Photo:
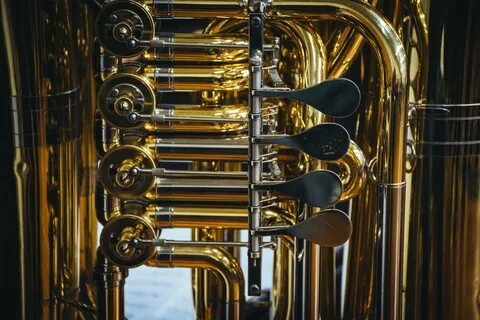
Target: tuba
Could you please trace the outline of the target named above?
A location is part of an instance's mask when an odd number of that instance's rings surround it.
[[[149,309],[162,309],[159,319],[383,319],[480,319],[480,42],[479,1],[379,0],[32,0],[28,1],[0,0],[0,69],[5,73],[0,82],[0,149],[0,194],[3,211],[1,282],[6,295],[0,302],[4,319],[82,319],[117,320],[150,318]],[[157,286],[155,280],[166,275],[166,268],[188,272],[188,288]],[[161,307],[170,295],[185,288],[192,301],[191,314],[179,313],[190,304],[177,298],[175,312]],[[140,273],[149,278],[131,295],[129,285]],[[144,311],[132,308],[132,296],[154,306]]]

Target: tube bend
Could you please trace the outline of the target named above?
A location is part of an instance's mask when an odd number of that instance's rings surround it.
[[[206,269],[212,271],[219,276],[223,283],[226,292],[225,301],[225,314],[230,320],[235,319],[241,319],[241,312],[243,303],[245,299],[244,294],[244,278],[242,270],[237,260],[222,248],[212,247],[199,247],[197,246],[193,247],[178,245],[170,245],[172,246],[159,247],[154,258],[147,262],[147,266],[157,267],[194,268]]]
[[[394,29],[375,9],[365,3],[348,0],[328,0],[312,1],[290,0],[274,0],[273,5],[273,11],[276,16],[284,19],[301,17],[305,19],[312,18],[341,21],[348,23],[367,38],[375,52],[379,61],[383,64],[385,84],[383,111],[384,128],[389,128],[383,131],[379,141],[381,143],[378,162],[379,172],[377,177],[381,183],[388,184],[403,183],[405,178],[405,166],[406,148],[402,147],[406,141],[406,108],[407,62],[406,54],[401,41]]]
[[[376,241],[378,255],[373,257],[378,265],[378,272],[376,276],[375,292],[381,293],[375,303],[375,317],[381,319],[400,319],[402,310],[401,301],[401,296],[403,256],[402,248],[403,242],[403,222],[405,218],[406,127],[407,119],[407,61],[406,54],[401,41],[394,29],[378,12],[366,3],[348,0],[326,0],[312,1],[290,0],[274,0],[273,5],[273,13],[277,18],[288,19],[317,19],[342,21],[347,23],[364,35],[369,42],[379,62],[382,66],[384,85],[382,99],[383,103],[378,111],[380,115],[382,129],[378,138],[375,174],[379,199],[375,209],[381,217],[380,236]]]

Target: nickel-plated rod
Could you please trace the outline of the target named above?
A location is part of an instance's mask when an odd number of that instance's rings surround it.
[[[154,48],[196,48],[219,49],[248,49],[249,47],[248,42],[236,42],[238,43],[220,42],[216,43],[210,42],[189,42],[187,41],[179,42],[158,38],[151,40],[137,40],[133,39],[138,45],[147,46]],[[263,48],[264,51],[273,51],[278,49],[278,45],[272,44],[265,44]]]
[[[179,240],[174,240],[158,239],[148,240],[136,238],[131,239],[131,245],[134,247],[163,246],[173,245],[196,246],[212,246],[235,247],[247,247],[249,242],[217,241],[201,241]],[[268,242],[261,246],[266,247],[273,249],[277,246],[275,242]]]
[[[135,167],[131,169],[131,174],[135,176],[135,175],[140,174],[145,174],[162,177],[208,177],[219,178],[223,177],[232,178],[247,178],[247,172],[243,171],[237,171],[239,172],[231,171],[201,171],[179,170],[169,170],[162,168],[144,169]]]
[[[141,114],[134,112],[129,114],[128,118],[130,122],[135,123],[141,121],[150,121],[163,123],[164,122],[178,122],[182,121],[195,122],[206,122],[229,123],[246,123],[247,121],[246,119],[238,118],[232,118],[210,117],[206,117],[184,116],[174,116],[166,115],[162,112],[150,114]]]
[[[262,12],[253,12],[249,14],[249,57],[250,61],[249,76],[250,81],[249,88],[249,150],[248,173],[249,171],[248,183],[250,187],[261,182],[262,176],[262,146],[252,143],[253,140],[262,135],[262,99],[252,93],[262,87],[263,63],[263,42],[264,38],[263,29],[263,19],[264,17]],[[248,255],[248,294],[256,296],[261,295],[261,252],[262,238],[253,232],[260,227],[262,206],[261,200],[262,196],[261,191],[248,187],[248,196],[249,228]]]

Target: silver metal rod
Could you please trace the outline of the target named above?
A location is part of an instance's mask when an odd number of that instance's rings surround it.
[[[248,126],[249,130],[249,155],[248,168],[249,176],[248,181],[249,185],[248,192],[249,235],[248,248],[248,294],[256,296],[261,295],[261,257],[262,237],[255,235],[255,230],[260,227],[262,207],[262,191],[258,190],[254,190],[251,186],[258,184],[262,178],[262,146],[251,142],[262,134],[262,99],[252,93],[262,87],[263,65],[263,13],[259,6],[254,12],[249,13],[249,62],[250,66],[249,71],[250,82],[249,91],[249,122]]]
[[[161,168],[145,169],[135,167],[131,169],[132,175],[141,174],[146,174],[161,177],[209,177],[216,178],[220,177],[237,178],[247,178],[247,172],[243,171],[233,172],[235,171],[200,171],[178,170],[169,170]]]
[[[148,240],[137,238],[133,238],[130,243],[133,247],[166,246],[173,246],[171,245],[180,246],[190,246],[188,247],[197,246],[201,247],[210,246],[235,247],[247,247],[249,242],[241,242],[207,241],[201,241],[179,240],[174,240],[158,239]],[[276,242],[267,242],[262,245],[262,248],[276,249]]]
[[[243,123],[247,122],[247,119],[237,118],[203,117],[179,116],[174,116],[166,115],[163,113],[141,114],[134,112],[129,114],[128,118],[130,122],[135,123],[139,121],[149,121],[158,122],[162,123],[171,121],[172,122],[178,122],[182,121],[189,122],[204,122],[227,123]]]
[[[134,40],[137,45],[146,46],[153,48],[196,48],[219,49],[249,49],[249,43],[219,43],[197,42],[178,42],[157,38],[159,39],[147,40]],[[263,46],[263,51],[274,51],[279,49],[279,46],[276,44],[267,44]]]

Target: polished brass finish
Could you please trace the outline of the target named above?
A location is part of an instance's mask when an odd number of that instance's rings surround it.
[[[95,268],[93,272],[97,285],[97,316],[99,319],[124,320],[124,316],[125,312],[124,307],[125,303],[124,290],[125,279],[128,275],[128,271],[125,269],[113,264],[103,256],[100,250],[97,253]]]
[[[415,132],[416,164],[411,176],[409,236],[407,253],[406,296],[405,319],[480,319],[479,299],[480,259],[480,200],[479,180],[480,176],[480,136],[478,115],[480,110],[480,63],[478,56],[480,45],[479,21],[480,5],[477,1],[441,1],[422,1],[411,5],[410,13],[419,41],[414,45],[423,63],[414,74],[425,82],[416,88],[413,103],[415,109],[411,119]]]
[[[110,149],[105,155],[99,165],[99,179],[105,189],[110,193],[120,198],[132,198],[137,197],[147,192],[154,184],[154,177],[150,176],[144,176],[132,177],[130,171],[133,167],[152,168],[155,166],[154,161],[142,148],[133,146],[118,146],[120,147]]]
[[[162,37],[176,46],[165,50],[148,49],[141,57],[141,61],[150,63],[157,62],[170,62],[178,64],[207,63],[207,64],[226,63],[224,62],[237,63],[246,62],[248,57],[248,41],[244,34],[217,34],[213,35],[207,34],[187,34],[175,33],[168,37]],[[244,48],[210,48],[217,45],[230,46],[241,46]],[[184,45],[186,43],[195,43],[196,47],[188,47]]]
[[[137,126],[128,120],[127,116],[134,111],[146,114],[151,114],[155,108],[156,104],[155,93],[152,88],[147,79],[133,74],[128,74],[124,75],[116,74],[108,78],[102,85],[98,93],[98,108],[104,119],[112,125],[119,128],[133,128]]]
[[[394,99],[389,95],[385,97],[385,109],[387,114],[383,119],[390,121],[380,133],[388,135],[379,139],[385,142],[386,146],[397,145],[401,146],[404,138],[405,132],[401,130],[405,121],[405,101],[405,77],[401,47],[397,38],[392,37],[384,41],[383,31],[376,26],[380,25],[394,35],[391,28],[366,6],[360,5],[354,9],[339,3],[321,2],[317,4],[305,4],[293,1],[289,2],[275,2],[273,12],[280,12],[283,16],[296,15],[298,10],[304,15],[309,15],[313,17],[330,18],[341,18],[341,13],[346,15],[342,18],[352,19],[363,26],[363,30],[367,29],[369,34],[373,35],[374,45],[384,56],[388,57],[385,63],[387,77],[386,82],[386,90],[382,91],[393,95]],[[386,303],[392,303],[392,309],[387,308],[387,313],[391,312],[396,317],[399,310],[399,296],[398,275],[401,264],[398,258],[400,251],[398,247],[401,243],[398,238],[401,223],[398,223],[403,211],[401,207],[397,207],[397,213],[390,211],[390,206],[396,208],[396,201],[402,198],[402,193],[393,193],[393,198],[388,191],[384,197],[386,208],[382,213],[399,219],[393,227],[393,244],[397,247],[391,252],[394,262],[392,266],[397,269],[390,270],[384,269],[384,275],[393,277],[391,291],[387,292],[387,297],[391,292],[391,299]],[[234,2],[216,3],[211,6],[212,11],[199,11],[201,5],[185,2],[180,4],[172,2],[169,6],[162,8],[162,6],[154,6],[154,15],[160,13],[177,17],[181,17],[188,13],[190,17],[223,17],[224,12],[214,11],[216,5],[223,9],[239,4]],[[388,164],[376,168],[388,168],[387,171],[381,171],[374,174],[381,185],[389,187],[399,185],[400,191],[404,180],[402,175],[404,171],[401,166],[405,149],[399,148],[397,154],[393,156],[378,155],[379,161],[383,163],[384,159],[388,159],[398,163]],[[156,138],[151,140],[149,149],[155,150],[154,154],[160,154],[162,159],[180,159],[187,160],[192,159],[192,152],[186,153],[179,153],[178,143],[182,141],[177,139],[169,141],[164,139],[160,140]],[[329,5],[339,8],[340,17],[328,16],[329,10],[324,14],[321,10]],[[195,81],[190,82],[199,90],[217,90],[222,87],[210,84],[204,88]],[[171,153],[160,152],[158,145],[165,145],[165,142],[178,150]],[[210,158],[209,148],[202,147],[201,159],[219,159],[220,152],[216,157]],[[390,264],[390,256],[381,256],[380,265],[386,266]],[[201,144],[192,144],[184,141],[183,145],[191,150],[196,149]],[[365,162],[360,161],[362,170],[357,176],[363,179],[365,175]],[[206,145],[218,146],[210,150],[225,150],[220,145],[212,143]],[[398,101],[400,108],[396,108],[390,101]],[[377,310],[384,308],[382,299]],[[233,160],[236,158],[220,157],[224,160]],[[170,84],[168,88],[160,87],[160,89],[174,89]],[[390,236],[389,230],[385,229],[385,235]],[[314,314],[319,314],[319,309],[315,309]],[[384,224],[383,228],[391,228]],[[314,302],[317,308],[319,302]],[[376,22],[371,24],[369,19]],[[378,282],[387,283],[389,288],[390,282]],[[238,161],[244,157],[237,157]],[[161,12],[164,8],[167,12]],[[306,308],[301,312],[307,312]],[[391,128],[401,128],[395,130]],[[309,300],[308,304],[313,303]]]
[[[93,191],[91,185],[95,163],[91,153],[92,139],[90,132],[91,124],[83,125],[83,120],[91,121],[93,110],[80,111],[91,106],[92,76],[91,53],[93,42],[87,35],[91,14],[83,4],[75,1],[59,1],[54,4],[46,1],[21,2],[4,0],[0,2],[1,53],[0,64],[5,74],[1,84],[2,108],[11,112],[3,115],[11,122],[12,133],[1,139],[9,139],[13,144],[13,151],[2,150],[2,155],[8,157],[9,165],[1,169],[14,173],[15,181],[7,188],[15,190],[3,207],[12,208],[7,203],[15,202],[14,209],[4,213],[10,217],[11,224],[4,226],[15,233],[6,243],[2,237],[2,248],[15,248],[16,252],[9,257],[2,257],[3,263],[14,266],[12,272],[1,277],[12,282],[6,285],[13,300],[2,304],[2,317],[10,319],[67,319],[92,317],[94,310],[91,272],[95,253],[92,247],[96,233],[95,216],[91,209]]]
[[[129,268],[138,266],[143,264],[147,261],[155,254],[155,247],[140,247],[132,248],[131,243],[132,239],[136,238],[152,240],[156,235],[155,230],[149,221],[139,216],[126,214],[114,217],[107,222],[102,231],[100,239],[100,248],[103,254],[108,260],[116,265]]]
[[[100,42],[111,54],[126,57],[137,55],[145,50],[144,48],[132,48],[128,43],[129,39],[134,38],[141,40],[151,40],[154,35],[154,21],[149,9],[136,1],[125,0],[127,1],[112,1],[103,6],[101,11],[98,13],[96,21],[96,33]]]
[[[146,0],[26,1],[0,0],[0,67],[5,76],[0,81],[0,136],[1,160],[0,193],[4,214],[2,238],[2,283],[10,292],[1,302],[3,319],[125,319],[125,283],[129,268],[137,266],[191,268],[196,319],[254,319],[250,311],[268,310],[270,319],[480,319],[479,145],[480,5],[478,1],[430,0]],[[268,302],[246,302],[244,273],[240,266],[241,230],[250,230],[252,234],[307,222],[321,210],[271,190],[261,190],[261,217],[249,224],[248,193],[267,185],[276,185],[319,170],[331,170],[340,178],[343,189],[337,206],[348,206],[354,232],[343,252],[343,259],[336,259],[337,251],[283,234],[260,241],[263,249],[274,249],[273,282]],[[300,102],[277,97],[274,90],[293,90],[281,97],[341,76],[360,84],[362,101],[359,111],[345,120],[352,140],[344,156],[321,161],[308,154],[252,136],[249,95],[265,95],[257,121],[265,138],[296,135],[323,123],[338,121]],[[249,37],[251,14],[260,8],[265,12],[263,56],[255,57]],[[249,143],[262,153],[257,185],[248,185]],[[167,241],[160,236],[164,228],[189,228],[193,234],[191,240]],[[249,67],[257,58],[263,59],[260,91],[250,90]],[[99,249],[96,234],[98,221],[102,226]]]
[[[164,267],[197,268],[209,270],[219,277],[220,277],[225,294],[224,298],[224,319],[241,319],[242,317],[244,299],[244,282],[242,269],[234,257],[231,256],[228,252],[221,248],[203,247],[181,246],[169,246],[157,249],[156,256],[146,264],[154,267]]]

